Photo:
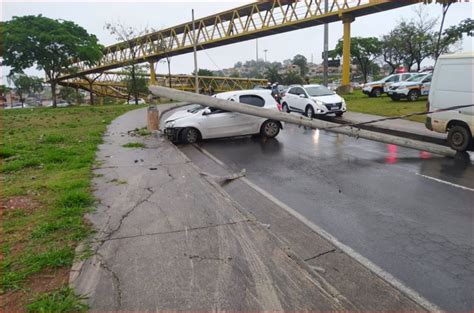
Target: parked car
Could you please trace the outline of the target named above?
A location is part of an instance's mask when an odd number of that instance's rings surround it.
[[[427,104],[427,109],[431,111],[439,109],[444,109],[456,106],[470,106],[463,108],[429,114],[426,121],[426,127],[433,131],[443,133],[448,133],[448,144],[455,150],[462,152],[473,148],[474,120],[474,106],[472,108],[474,97],[472,74],[474,73],[474,52],[467,52],[458,54],[444,55],[440,56],[436,64],[432,80],[431,87]]]
[[[27,105],[22,105],[22,103],[20,102],[15,102],[17,103],[13,103],[4,107],[6,109],[19,109],[27,107],[25,106]]]
[[[134,98],[129,100],[125,103],[130,105],[134,105],[136,104],[135,99],[136,98]],[[137,102],[138,102],[139,105],[144,104],[146,104],[146,102],[143,98],[139,98]]]
[[[400,82],[405,81],[415,75],[417,73],[400,73],[398,74],[393,74],[386,77],[380,80],[369,83],[364,84],[362,89],[363,93],[371,97],[380,97],[383,93],[387,92],[391,84]]]
[[[398,101],[401,99],[407,99],[410,101],[416,101],[422,96],[428,96],[430,89],[432,77],[432,73],[421,73],[413,76],[406,81],[392,84],[387,92],[393,101]]]
[[[345,100],[334,92],[322,85],[312,84],[314,85],[305,85],[303,86],[299,85],[291,86],[282,96],[282,111],[289,113],[293,111],[305,114],[308,117],[313,117],[319,115],[335,114],[337,116],[341,116],[347,111]]]
[[[171,141],[175,142],[194,143],[199,140],[206,139],[226,137],[259,134],[268,138],[273,138],[277,136],[282,128],[282,124],[278,121],[271,120],[264,118],[226,111],[215,108],[197,105],[185,111],[178,111],[165,120],[165,127],[164,132]],[[246,104],[266,109],[274,110],[278,110],[277,103],[271,94],[271,90],[243,90],[221,93],[214,96],[214,97]]]

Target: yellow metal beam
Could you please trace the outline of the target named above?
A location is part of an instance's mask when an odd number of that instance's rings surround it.
[[[351,58],[351,24],[354,20],[354,18],[350,16],[344,16],[343,19],[344,32],[343,33],[343,59],[342,82],[342,86],[350,86],[350,80]]]
[[[329,0],[328,13],[325,14],[324,1],[318,0],[275,0],[271,1],[260,1],[202,18],[195,21],[198,50],[216,47],[298,29],[340,21],[342,16],[349,14],[355,18],[421,2],[423,0]],[[79,70],[75,73],[62,76],[60,80],[123,67],[133,63],[154,62],[163,58],[193,52],[192,27],[192,22],[182,24],[127,41],[107,47],[103,50],[103,56],[98,64],[91,66],[83,62],[74,63],[73,67]],[[132,60],[132,55],[136,56]]]

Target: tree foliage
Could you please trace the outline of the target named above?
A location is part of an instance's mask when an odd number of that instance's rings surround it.
[[[214,76],[214,74],[211,70],[205,69],[199,69],[198,72],[198,76]],[[193,74],[194,76],[194,73]]]
[[[126,74],[124,81],[127,87],[128,100],[130,100],[132,96],[136,104],[138,104],[138,99],[140,98],[140,94],[149,94],[148,85],[148,80],[146,75],[147,71],[145,66],[140,66],[136,65],[134,66],[129,66],[125,68]]]
[[[266,69],[264,77],[270,82],[281,82],[282,80],[282,78],[280,74],[279,73],[279,69],[280,67],[276,64],[271,64],[267,66]]]
[[[56,90],[57,80],[60,75],[71,69],[71,60],[78,61],[82,61],[88,65],[92,65],[99,61],[102,55],[102,47],[98,42],[96,36],[89,34],[85,29],[70,21],[58,20],[48,18],[41,15],[35,16],[31,16],[13,17],[11,21],[4,22],[3,29],[3,65],[10,66],[13,73],[21,73],[25,69],[35,66],[40,70],[44,70],[46,75],[50,82],[52,90],[53,106],[56,106]]]
[[[31,93],[37,92],[41,92],[43,89],[43,84],[42,86],[43,81],[42,79],[34,76],[28,76],[22,73],[15,73],[9,76],[9,80],[14,84],[16,93],[20,99],[23,107],[24,105],[25,96]]]
[[[299,66],[300,70],[302,76],[305,76],[308,72],[309,71],[307,59],[305,56],[298,54],[299,55],[295,55],[292,61],[292,63],[298,66]]]
[[[78,104],[82,103],[84,98],[82,94],[77,90],[73,88],[69,87],[62,87],[59,91],[59,97],[64,100],[70,103],[74,103]]]
[[[282,80],[282,84],[286,85],[299,84],[304,84],[305,82],[303,78],[298,72],[294,71],[288,71],[283,75]]]
[[[365,83],[366,82],[369,74],[374,65],[375,61],[382,53],[382,42],[375,37],[369,37],[365,38],[361,37],[355,37],[351,39],[351,55],[352,63],[357,65],[362,75]],[[340,40],[336,46],[336,48],[332,51],[330,56],[334,57],[338,55],[341,56],[343,55],[343,40]]]

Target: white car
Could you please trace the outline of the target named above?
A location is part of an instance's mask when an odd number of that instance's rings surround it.
[[[393,74],[386,77],[378,81],[370,82],[372,83],[367,83],[362,86],[362,90],[364,94],[368,95],[370,97],[380,97],[383,93],[387,92],[390,85],[403,81],[405,81],[410,78],[417,73],[401,73],[399,74]]]
[[[390,96],[393,101],[398,101],[403,98],[407,99],[410,101],[416,101],[422,96],[428,96],[430,90],[432,75],[431,73],[424,73],[415,75],[406,81],[398,83],[392,84],[389,88],[387,92],[388,96]]]
[[[465,52],[456,54],[440,56],[436,64],[433,76],[427,106],[427,110],[432,111],[442,109],[449,109],[445,111],[439,111],[428,115],[426,122],[426,127],[433,131],[441,133],[448,133],[448,142],[452,149],[462,152],[474,149],[474,107],[472,106],[474,101],[474,87],[473,83],[474,61],[474,52]]]
[[[146,102],[143,98],[139,98],[138,97],[137,102],[139,105],[146,104]],[[132,105],[136,104],[135,99],[136,98],[133,98],[129,100],[126,104]]]
[[[305,114],[308,117],[313,118],[314,116],[321,115],[334,114],[337,116],[341,116],[345,113],[347,109],[345,100],[334,92],[322,85],[312,84],[314,85],[292,86],[282,95],[282,111],[289,113],[293,111]]]
[[[176,112],[166,119],[164,131],[168,138],[173,142],[195,143],[199,140],[204,139],[260,134],[268,138],[273,138],[277,136],[282,128],[281,122],[264,118],[226,111],[220,109],[196,105],[190,109]],[[277,103],[271,94],[271,90],[244,90],[216,94],[214,97],[254,106],[264,109],[278,110]]]

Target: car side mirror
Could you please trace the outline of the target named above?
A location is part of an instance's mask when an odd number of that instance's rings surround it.
[[[302,98],[306,98],[306,95],[304,94],[299,94],[299,97]]]
[[[211,110],[208,108],[204,110],[202,115],[205,116],[211,114]]]

